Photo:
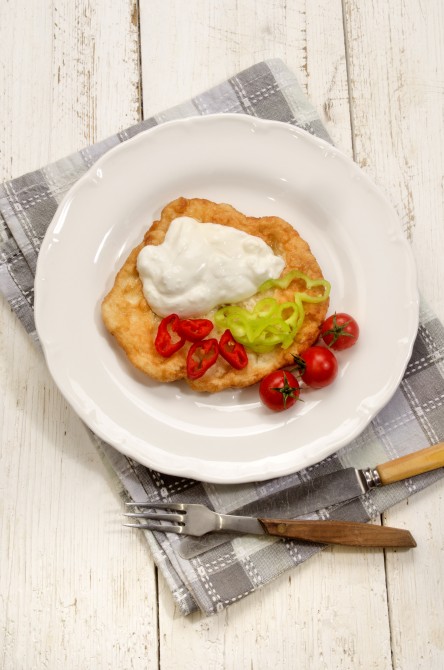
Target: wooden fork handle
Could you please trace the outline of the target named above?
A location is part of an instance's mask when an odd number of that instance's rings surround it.
[[[322,521],[275,519],[260,518],[259,521],[269,535],[321,543],[368,547],[415,547],[416,543],[410,532],[406,530],[355,522],[339,521]]]

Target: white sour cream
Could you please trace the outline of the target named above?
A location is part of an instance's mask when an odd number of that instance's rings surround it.
[[[152,310],[161,317],[175,313],[182,317],[191,317],[205,314],[218,305],[238,302],[253,296],[261,284],[268,279],[279,277],[285,265],[283,258],[275,255],[270,247],[261,239],[231,227],[217,224],[201,223],[190,217],[179,217],[172,221],[162,244],[157,246],[149,245],[143,248],[138,255],[137,267],[143,286],[143,293]]]

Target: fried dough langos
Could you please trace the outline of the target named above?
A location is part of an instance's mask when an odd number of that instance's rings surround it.
[[[278,217],[247,217],[228,204],[218,204],[201,198],[187,199],[181,197],[166,205],[162,211],[160,219],[154,222],[139,245],[133,249],[117,275],[113,287],[102,302],[102,318],[107,329],[114,337],[133,365],[153,379],[164,382],[185,379],[190,386],[197,391],[216,392],[233,387],[244,387],[254,384],[272,371],[293,363],[293,356],[300,353],[312,345],[318,338],[320,327],[327,313],[329,300],[316,304],[306,303],[304,322],[292,345],[285,350],[277,346],[272,352],[260,355],[248,352],[249,364],[242,370],[235,370],[220,356],[215,364],[200,379],[193,381],[186,378],[186,357],[190,342],[169,358],[163,358],[155,349],[154,342],[160,319],[150,308],[144,296],[136,265],[139,252],[146,244],[158,245],[162,243],[171,221],[180,216],[189,216],[208,225],[212,223],[229,226],[261,238],[272,248],[273,252],[286,260],[282,275],[296,268],[313,279],[323,279],[322,272],[308,245],[291,225]],[[275,289],[259,296],[273,295],[279,302],[291,301],[296,291],[305,289],[304,281],[296,282],[286,289]],[[219,337],[223,334],[215,328],[209,337]],[[214,310],[208,314],[198,315],[213,321]]]

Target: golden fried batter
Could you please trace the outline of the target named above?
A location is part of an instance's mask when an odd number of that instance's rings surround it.
[[[160,319],[150,308],[144,296],[136,265],[139,252],[146,244],[157,245],[162,243],[171,221],[180,216],[188,216],[204,223],[211,222],[233,227],[261,238],[271,247],[274,253],[282,257],[286,263],[282,276],[291,270],[298,269],[313,279],[323,279],[322,272],[308,245],[290,224],[277,217],[249,218],[227,204],[218,204],[202,199],[186,199],[181,197],[167,205],[162,211],[160,220],[155,221],[144,237],[143,242],[132,251],[117,276],[113,288],[102,302],[102,316],[106,327],[126,353],[131,363],[155,380],[168,382],[184,378],[192,388],[198,391],[216,392],[231,387],[244,387],[254,384],[270,372],[293,363],[292,354],[299,354],[315,342],[328,308],[328,300],[317,304],[305,303],[305,320],[292,345],[285,350],[278,346],[270,353],[260,354],[248,352],[249,364],[242,370],[235,370],[220,355],[217,361],[201,378],[194,381],[187,379],[186,366],[186,357],[190,344],[186,343],[181,349],[169,358],[162,357],[155,349],[154,342]],[[292,299],[296,290],[306,291],[305,282],[294,281],[288,289],[274,289],[260,296],[273,295],[280,303]],[[215,328],[209,336],[219,338],[222,333]],[[212,320],[213,312],[201,316]],[[313,295],[320,292],[318,288],[312,290]]]

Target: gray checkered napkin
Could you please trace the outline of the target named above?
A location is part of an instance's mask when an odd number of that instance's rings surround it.
[[[32,338],[37,341],[33,317],[33,283],[39,247],[59,203],[70,187],[106,151],[140,132],[168,120],[201,114],[221,112],[237,112],[297,125],[329,141],[329,137],[312,107],[307,101],[294,76],[280,60],[270,60],[255,65],[197,97],[57,162],[8,182],[0,186],[0,289]],[[202,502],[221,512],[228,513],[244,509],[259,514],[263,509],[261,502],[267,495],[279,511],[291,513],[291,507],[279,507],[279,498],[302,481],[348,466],[371,466],[424,447],[444,439],[444,369],[443,356],[444,330],[438,320],[423,306],[420,317],[420,325],[412,357],[397,393],[362,434],[341,450],[321,463],[297,473],[269,481],[242,485],[224,486],[166,476],[141,466],[93,436],[99,450],[116,475],[121,495],[128,500]],[[289,541],[247,537],[231,538],[220,546],[202,545],[207,550],[189,561],[181,557],[179,536],[147,533],[146,537],[156,563],[163,574],[183,615],[199,609],[206,614],[217,612],[263,586],[285,571],[298,565],[317,552],[321,547]],[[444,470],[440,470],[368,493],[359,500],[322,512],[322,516],[365,521],[442,477]]]

